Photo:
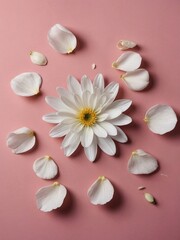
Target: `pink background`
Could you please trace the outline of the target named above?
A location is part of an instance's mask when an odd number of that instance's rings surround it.
[[[162,136],[156,135],[149,131],[142,120],[147,109],[153,105],[160,103],[166,103],[172,106],[179,116],[180,60],[180,33],[179,29],[180,17],[180,2],[176,0],[158,0],[154,1],[142,0],[31,0],[0,0],[0,30],[1,34],[0,47],[0,69],[1,86],[0,90],[1,128],[0,140],[1,144],[1,154],[0,177],[1,188],[0,195],[0,240],[17,240],[21,239],[30,240],[40,239],[49,240],[91,239],[114,240],[153,240],[180,240],[180,157],[179,143],[180,139],[180,123],[172,133]],[[46,95],[56,96],[55,87],[60,86],[66,87],[67,74],[71,74],[80,79],[83,74],[87,74],[92,80],[98,72],[103,73],[107,84],[111,81],[120,81],[121,89],[118,97],[133,99],[133,105],[128,113],[133,119],[133,124],[123,128],[129,137],[129,142],[125,144],[119,144],[116,156],[110,157],[100,152],[97,161],[93,164],[86,159],[82,151],[69,158],[64,157],[63,153],[59,146],[61,139],[51,139],[48,135],[51,125],[42,121],[41,116],[53,110],[43,101]],[[43,213],[36,208],[35,193],[39,188],[52,183],[54,181],[46,181],[36,177],[32,169],[32,165],[35,159],[46,154],[51,155],[59,165],[60,173],[58,180],[69,189],[69,196],[62,209],[49,213]],[[115,47],[119,39],[131,39],[137,42],[139,46],[138,51],[143,57],[143,65],[151,74],[151,85],[146,91],[137,93],[129,90],[119,78],[120,73],[111,67],[111,63],[122,53]],[[49,46],[47,40],[47,32],[54,23],[60,23],[74,32],[78,38],[79,45],[74,55],[60,55]],[[17,75],[27,71],[35,71],[42,75],[43,81],[41,94],[37,97],[27,98],[16,96],[10,88],[10,80]],[[36,148],[31,152],[20,155],[14,155],[6,146],[6,137],[8,133],[23,126],[29,127],[36,131],[38,143]],[[132,151],[140,148],[155,156],[159,161],[160,166],[159,171],[149,176],[137,176],[127,173],[127,162]],[[110,179],[115,187],[115,195],[113,201],[105,206],[94,206],[90,204],[86,194],[88,188],[99,175],[104,175]],[[28,55],[31,50],[36,50],[44,53],[50,62],[44,67],[35,66],[31,63]],[[136,189],[142,185],[146,186],[146,191],[152,193],[156,198],[158,202],[157,206],[152,205],[144,200],[143,192]],[[91,63],[96,63],[97,69],[91,70]]]

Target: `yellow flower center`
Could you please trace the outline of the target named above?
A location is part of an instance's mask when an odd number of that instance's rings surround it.
[[[87,127],[90,126],[94,125],[95,124],[97,120],[97,116],[95,111],[93,109],[89,108],[85,108],[81,109],[81,110],[77,116],[77,118],[80,122],[82,124]]]

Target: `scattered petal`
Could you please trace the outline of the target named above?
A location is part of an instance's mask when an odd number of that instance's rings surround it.
[[[149,84],[149,74],[147,70],[143,69],[139,69],[129,72],[126,73],[121,76],[121,77],[129,88],[130,89],[134,91],[140,91],[146,88]]]
[[[33,148],[35,144],[36,140],[34,133],[31,129],[24,127],[21,128],[16,130],[8,135],[7,140],[7,146],[11,149],[13,153],[18,154],[26,152]]]
[[[33,169],[37,176],[43,179],[52,179],[56,176],[58,172],[58,168],[56,164],[50,156],[43,156],[43,157],[36,159],[33,165]]]
[[[139,190],[143,190],[147,188],[143,186],[139,186],[138,189]]]
[[[148,128],[154,133],[162,135],[173,130],[175,127],[177,122],[177,118],[176,114],[173,109],[169,106],[164,104],[158,104],[154,106],[153,106],[146,112],[144,120],[147,124]]]
[[[36,194],[36,198],[37,208],[44,212],[48,212],[58,208],[63,204],[65,198],[67,193],[67,189],[62,185],[57,182],[54,182],[52,185],[46,186],[39,189]]]
[[[145,193],[144,196],[147,201],[152,204],[156,204],[155,198],[149,193]]]
[[[89,198],[91,203],[95,205],[99,205],[97,204],[103,205],[110,201],[113,197],[114,193],[114,189],[113,186],[109,180],[103,176],[100,176],[90,187],[88,190],[87,194]]]
[[[151,155],[147,153],[140,149],[137,150],[133,152],[132,153],[128,163],[128,171],[134,174],[149,174],[155,171],[158,167],[158,163],[156,159]]]
[[[31,51],[30,54],[30,58],[32,62],[33,63],[37,65],[43,66],[47,64],[48,61],[47,60],[46,56],[39,52],[33,51]]]
[[[121,50],[126,50],[132,48],[133,48],[137,45],[134,41],[128,40],[120,40],[117,45],[117,47]]]
[[[96,64],[94,62],[91,67],[93,71],[95,68],[96,70]]]
[[[20,96],[24,96],[26,97],[36,95],[39,93],[40,85],[41,87],[42,80],[40,75],[34,72],[26,72],[17,76],[11,80],[11,87],[15,94],[16,94]]]
[[[74,34],[66,28],[59,24],[56,24],[49,30],[48,35],[48,39],[50,46],[62,54],[68,54],[72,52],[76,48],[77,44],[77,40]]]
[[[141,55],[135,52],[129,51],[124,53],[114,62],[113,62],[112,66],[117,69],[120,70],[130,72],[128,71],[133,71],[139,68],[141,64],[142,58],[143,57],[139,56]]]

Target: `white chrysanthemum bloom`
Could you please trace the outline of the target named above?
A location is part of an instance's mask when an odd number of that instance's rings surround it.
[[[130,107],[132,100],[122,99],[114,101],[117,95],[119,88],[119,83],[112,82],[105,87],[104,84],[104,80],[102,74],[97,74],[93,82],[85,75],[82,78],[80,84],[72,75],[67,78],[68,90],[61,88],[57,88],[57,91],[60,96],[59,98],[51,97],[46,97],[46,101],[56,112],[43,116],[43,120],[50,123],[59,123],[50,132],[50,136],[54,138],[65,136],[62,143],[62,147],[66,156],[70,156],[78,147],[80,143],[84,148],[85,153],[88,159],[92,162],[95,160],[97,153],[97,146],[99,146],[102,151],[111,156],[116,153],[116,146],[113,140],[123,143],[127,142],[127,137],[123,131],[118,126],[128,125],[133,120],[128,116],[122,113]]]

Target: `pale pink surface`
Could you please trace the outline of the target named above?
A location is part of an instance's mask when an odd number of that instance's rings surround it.
[[[107,240],[137,240],[176,240],[180,239],[180,206],[179,177],[180,161],[179,157],[180,125],[171,133],[163,136],[156,135],[149,131],[142,120],[147,109],[156,103],[165,103],[171,105],[179,115],[179,84],[180,34],[179,28],[180,18],[180,2],[176,0],[137,1],[131,0],[44,0],[12,0],[1,0],[0,14],[1,48],[0,62],[1,76],[0,100],[1,112],[1,156],[0,179],[1,184],[0,203],[0,240],[17,240],[21,239],[30,240],[40,239],[67,240],[73,239],[84,240],[98,239]],[[128,98],[133,100],[133,105],[128,113],[132,116],[134,124],[123,128],[128,135],[130,140],[128,144],[119,144],[116,157],[111,157],[99,152],[97,161],[93,164],[88,161],[82,150],[70,158],[65,158],[59,146],[61,139],[51,139],[48,135],[51,125],[42,121],[41,116],[53,110],[43,101],[46,95],[56,96],[56,86],[66,86],[66,80],[68,73],[80,78],[84,73],[93,78],[97,72],[103,73],[107,84],[111,81],[119,81],[121,85],[120,98]],[[50,213],[44,213],[36,209],[35,193],[39,188],[53,182],[42,180],[36,177],[32,169],[32,165],[35,159],[46,154],[51,155],[59,165],[60,175],[57,180],[67,187],[70,193],[70,198],[61,210]],[[120,72],[111,68],[111,64],[122,53],[115,46],[120,39],[131,39],[137,42],[140,47],[138,51],[143,56],[144,66],[151,74],[151,89],[138,93],[130,91],[119,79]],[[78,36],[79,46],[75,54],[69,55],[60,55],[49,46],[47,40],[47,32],[54,23],[60,23],[71,30]],[[10,80],[17,75],[27,71],[36,71],[43,76],[42,94],[34,98],[25,98],[14,95],[10,87]],[[6,145],[6,136],[10,131],[24,126],[34,129],[37,133],[38,144],[34,151],[21,155],[13,155]],[[127,164],[131,151],[140,148],[150,153],[158,159],[160,164],[160,170],[151,176],[135,176],[127,173]],[[94,206],[89,203],[86,193],[88,188],[99,175],[104,175],[110,179],[114,185],[116,191],[114,201],[109,206]],[[31,50],[43,52],[47,57],[49,61],[47,66],[43,67],[36,66],[31,63],[28,55]],[[153,193],[159,204],[155,207],[144,200],[143,192],[136,189],[141,185],[146,186],[148,192]],[[91,63],[96,63],[97,69],[91,70]]]

